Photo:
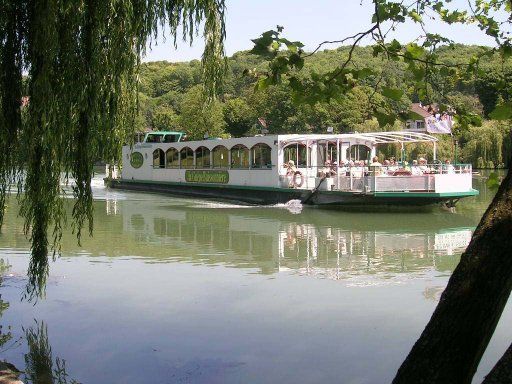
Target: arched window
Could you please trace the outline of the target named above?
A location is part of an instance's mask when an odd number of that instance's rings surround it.
[[[310,156],[311,158],[311,148],[308,148],[305,144],[299,143],[290,144],[284,148],[284,161],[287,162],[290,160],[294,161],[295,165],[298,167],[307,167],[307,163],[311,165]]]
[[[181,149],[180,154],[180,167],[183,168],[193,168],[194,164],[194,153],[192,149],[188,147],[185,147]]]
[[[203,146],[198,148],[197,148],[195,152],[196,156],[196,168],[210,168],[211,163],[210,160],[210,150]]]
[[[228,162],[228,150],[226,147],[222,146],[217,146],[212,150],[213,158],[213,168],[227,168],[229,163]]]
[[[153,153],[153,167],[156,168],[164,168],[165,166],[165,158],[164,151],[161,149],[155,149]]]
[[[238,144],[240,145],[236,145],[231,148],[231,167],[234,168],[249,168],[249,152],[248,148],[243,145]]]
[[[178,168],[179,166],[179,153],[176,149],[171,147],[167,150],[166,155],[166,168]]]
[[[272,168],[271,151],[271,147],[266,144],[260,143],[255,145],[251,149],[252,157],[251,168]]]
[[[347,158],[354,160],[368,160],[370,156],[371,149],[367,146],[365,145],[356,144],[347,149]]]

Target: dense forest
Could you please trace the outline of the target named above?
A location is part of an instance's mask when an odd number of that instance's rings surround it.
[[[344,96],[334,98],[328,103],[319,103],[312,105],[294,103],[287,85],[283,84],[256,91],[254,85],[255,79],[246,73],[266,71],[268,63],[247,51],[239,52],[228,58],[227,72],[220,97],[212,103],[204,104],[202,88],[201,62],[196,60],[182,63],[156,62],[143,63],[141,70],[139,100],[140,106],[137,124],[138,131],[157,130],[176,130],[185,131],[189,139],[202,139],[205,134],[219,137],[253,135],[259,133],[264,125],[270,133],[324,133],[327,127],[333,127],[336,133],[403,129],[404,121],[397,121],[392,125],[381,127],[373,115],[372,103],[377,96],[373,90],[376,84],[404,90],[404,95],[396,105],[397,111],[408,111],[412,102],[443,102],[468,116],[475,116],[468,121],[455,123],[454,136],[440,135],[439,158],[453,158],[456,152],[459,161],[471,162],[476,168],[508,167],[506,154],[512,151],[509,122],[490,121],[485,119],[499,101],[512,101],[512,60],[503,61],[497,54],[481,59],[477,77],[454,81],[448,73],[433,81],[427,95],[419,93],[415,81],[403,62],[386,60],[380,57],[374,57],[372,47],[356,47],[353,56],[353,64],[356,68],[371,67],[376,74]],[[334,50],[324,50],[307,58],[302,73],[319,74],[332,70],[348,56],[349,47],[341,47]],[[438,48],[438,54],[443,61],[453,65],[470,62],[472,58],[490,49],[485,47],[460,45]],[[431,156],[429,147],[420,145],[409,149],[409,156]],[[383,155],[388,155],[397,149],[386,148]]]

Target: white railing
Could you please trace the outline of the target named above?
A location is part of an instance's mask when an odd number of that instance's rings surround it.
[[[331,190],[361,192],[365,193],[376,192],[420,191],[431,192],[436,191],[436,175],[459,175],[454,179],[462,178],[467,179],[462,175],[466,174],[468,179],[471,180],[472,168],[470,164],[427,164],[423,165],[399,166],[365,166],[343,167],[314,167],[299,169],[300,175],[289,174],[280,176],[280,187],[285,188],[308,189],[318,188],[322,190]]]

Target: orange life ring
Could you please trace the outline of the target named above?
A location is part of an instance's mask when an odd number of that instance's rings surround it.
[[[294,186],[297,187],[297,188],[302,186],[304,182],[304,178],[301,172],[300,171],[296,171],[293,176],[293,177],[292,181]],[[298,178],[299,180],[299,181],[297,180]]]

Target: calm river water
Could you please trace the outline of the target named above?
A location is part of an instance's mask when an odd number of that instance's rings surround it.
[[[64,235],[62,256],[51,264],[46,297],[35,304],[20,300],[25,288],[29,249],[13,198],[9,202],[5,226],[0,237],[0,257],[4,271],[0,308],[0,356],[26,372],[25,382],[59,383],[197,383],[389,383],[428,320],[479,219],[492,197],[481,177],[474,180],[481,195],[461,202],[455,213],[439,210],[427,213],[354,213],[306,207],[301,212],[285,207],[247,207],[147,194],[105,190],[99,177],[95,181],[95,238],[85,238],[79,247],[72,235]],[[474,381],[479,382],[512,341],[512,307],[507,307]]]

